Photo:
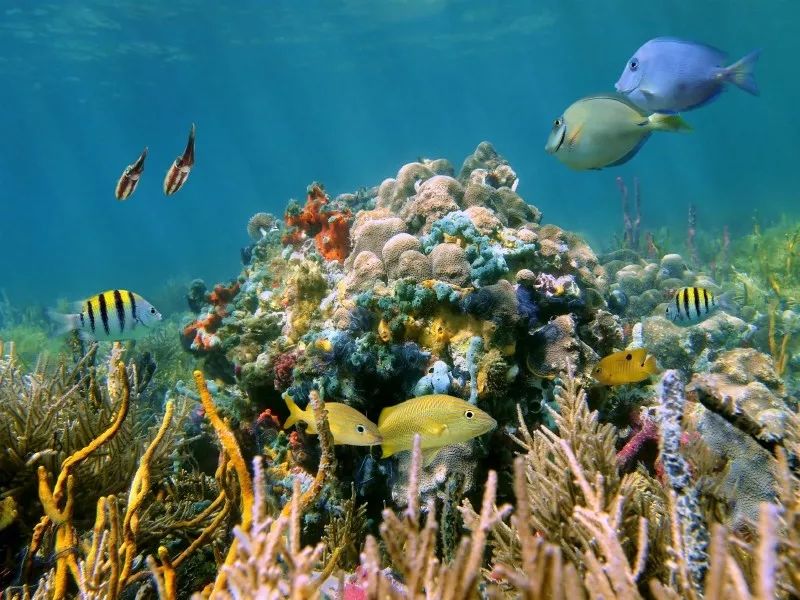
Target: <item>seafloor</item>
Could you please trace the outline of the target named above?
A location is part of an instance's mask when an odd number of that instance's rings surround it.
[[[641,230],[639,183],[620,181],[624,231],[604,254],[552,223],[518,194],[516,172],[486,141],[457,170],[445,159],[410,162],[378,186],[331,198],[317,182],[309,186],[304,203],[291,203],[282,219],[260,212],[246,226],[252,243],[242,250],[242,273],[209,289],[199,280],[178,295],[191,318],[170,317],[157,334],[135,343],[85,344],[77,337],[39,357],[49,342],[37,316],[0,302],[0,587],[7,598],[320,598],[627,598],[800,598],[800,442],[797,409],[800,363],[799,224],[782,221],[737,240],[699,227],[690,209],[685,238]],[[446,394],[472,402],[498,422],[490,433],[446,446],[425,466],[418,447],[381,460],[381,448],[333,444],[324,402],[346,403],[377,423],[382,409],[426,394]],[[657,361],[660,373],[639,383],[605,387],[591,376],[599,358],[630,347],[644,347]],[[719,299],[719,308],[688,324],[668,320],[665,308],[685,285],[703,288]],[[288,415],[282,393],[311,410],[318,435],[281,428]],[[437,425],[424,410],[407,417],[407,427],[424,437]]]

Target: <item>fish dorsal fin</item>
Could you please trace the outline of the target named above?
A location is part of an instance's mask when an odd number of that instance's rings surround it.
[[[383,409],[380,414],[378,420],[377,424],[379,428],[383,425],[390,415],[396,410],[397,406],[391,406]]]
[[[423,466],[427,467],[432,463],[438,454],[442,447],[435,447],[433,448],[422,449]]]

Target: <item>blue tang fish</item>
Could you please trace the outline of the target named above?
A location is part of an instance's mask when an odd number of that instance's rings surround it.
[[[668,37],[659,37],[651,40],[642,45],[628,61],[622,74],[616,84],[616,90],[625,95],[638,106],[649,112],[676,113],[700,107],[710,102],[720,94],[728,82],[756,96],[759,92],[754,76],[754,68],[761,50],[756,50],[731,65],[726,66],[726,54],[720,50],[704,44]]]

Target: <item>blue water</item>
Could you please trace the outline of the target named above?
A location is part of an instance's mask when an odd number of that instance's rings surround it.
[[[0,285],[15,303],[51,304],[59,298],[79,299],[107,288],[131,288],[148,297],[170,282],[202,277],[211,282],[235,276],[239,269],[239,248],[248,242],[245,227],[250,214],[262,210],[281,213],[289,197],[302,198],[307,184],[318,179],[332,195],[376,184],[419,156],[449,158],[457,168],[480,141],[489,139],[519,172],[521,196],[544,211],[545,220],[581,232],[600,249],[621,226],[615,176],[640,176],[643,192],[644,229],[670,226],[681,237],[689,201],[697,204],[700,229],[718,230],[727,223],[734,233],[748,231],[755,208],[764,219],[800,214],[800,171],[797,166],[798,44],[796,30],[800,8],[795,0],[660,2],[557,0],[495,3],[445,0],[243,1],[176,0],[17,2],[0,2],[1,133],[4,142],[0,172]],[[628,165],[597,172],[572,172],[542,150],[553,119],[574,100],[591,93],[611,90],[629,56],[645,41],[660,34],[699,39],[728,51],[733,61],[757,46],[765,49],[756,71],[762,94],[757,99],[733,88],[708,107],[684,115],[696,130],[688,135],[656,134]],[[184,146],[190,123],[197,122],[197,163],[184,190],[166,199],[160,190],[165,171]],[[122,204],[113,197],[116,179],[146,144],[150,150],[144,177],[133,197]]]

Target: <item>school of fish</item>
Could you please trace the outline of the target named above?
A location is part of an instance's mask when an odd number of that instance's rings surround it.
[[[544,150],[574,170],[597,170],[624,164],[636,155],[654,131],[687,131],[692,128],[676,114],[704,106],[719,96],[728,83],[754,95],[759,93],[753,72],[761,50],[755,50],[733,64],[725,66],[725,53],[709,45],[671,37],[658,37],[650,40],[641,46],[628,61],[615,86],[617,94],[589,96],[575,102],[555,120]]]

